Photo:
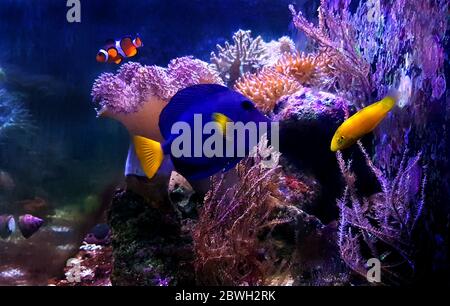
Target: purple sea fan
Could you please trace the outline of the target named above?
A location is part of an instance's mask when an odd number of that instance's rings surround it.
[[[352,23],[351,16],[347,9],[348,1],[332,3],[330,8],[329,1],[321,0],[319,10],[319,23],[316,27],[306,19],[301,12],[297,13],[293,5],[289,6],[293,19],[294,26],[317,44],[319,53],[330,63],[330,73],[334,81],[334,90],[337,91],[347,98],[352,100],[359,107],[364,106],[373,91],[373,88],[370,77],[370,65],[361,55],[356,48],[357,45],[355,28]],[[341,8],[341,10],[334,11],[333,8]]]
[[[40,229],[44,222],[43,220],[32,215],[28,214],[19,217],[18,225],[21,232],[24,238],[28,239],[29,238]]]
[[[337,201],[340,212],[340,220],[338,240],[341,256],[345,263],[356,272],[365,277],[367,273],[366,264],[371,257],[380,260],[384,278],[381,280],[385,283],[397,284],[405,281],[405,277],[415,272],[414,257],[414,246],[412,242],[412,236],[418,220],[422,213],[425,202],[425,191],[426,181],[425,168],[420,165],[421,154],[408,159],[406,151],[394,177],[389,178],[378,168],[374,165],[361,143],[357,143],[365,158],[368,166],[377,179],[381,187],[381,192],[368,197],[359,196],[355,186],[356,177],[351,168],[351,164],[344,161],[341,153],[337,153],[338,162],[346,184],[342,198]]]

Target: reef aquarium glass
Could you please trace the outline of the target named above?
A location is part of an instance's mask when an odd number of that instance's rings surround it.
[[[448,35],[449,5],[447,0],[309,0],[167,0],[38,0],[0,0],[0,285],[111,286],[400,286],[427,284],[450,285],[450,121]]]

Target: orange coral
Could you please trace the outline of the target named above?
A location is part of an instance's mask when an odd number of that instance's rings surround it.
[[[264,112],[268,112],[272,111],[278,100],[282,97],[286,95],[292,94],[300,89],[301,85],[294,79],[285,75],[279,73],[273,69],[269,68],[264,68],[256,74],[246,74],[237,81],[235,85],[235,89],[253,101],[260,110]]]
[[[311,54],[300,53],[296,52],[297,53],[285,53],[275,66],[276,71],[284,75],[295,78],[299,82],[303,85],[308,86],[314,85],[318,84],[329,67],[329,62],[326,57],[318,56]]]

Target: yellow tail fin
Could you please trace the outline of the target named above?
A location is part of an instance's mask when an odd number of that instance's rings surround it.
[[[135,148],[136,154],[146,175],[150,179],[155,175],[159,168],[163,160],[164,156],[162,148],[160,143],[156,141],[140,136],[134,136],[133,141]]]

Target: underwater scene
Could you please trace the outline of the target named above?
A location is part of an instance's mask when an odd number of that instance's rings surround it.
[[[450,97],[446,86],[449,81],[449,3],[445,0],[134,0],[0,0],[0,224],[0,286],[375,286],[450,285]]]

